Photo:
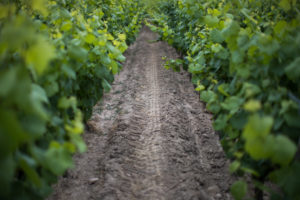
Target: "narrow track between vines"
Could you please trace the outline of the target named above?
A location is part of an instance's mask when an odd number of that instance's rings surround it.
[[[89,149],[86,153],[75,156],[75,168],[67,172],[65,176],[60,178],[59,183],[54,186],[55,192],[48,200],[159,200],[223,200],[232,199],[229,194],[229,187],[233,180],[228,171],[228,163],[220,145],[218,137],[213,130],[211,123],[211,115],[205,111],[204,106],[199,100],[199,96],[194,89],[187,72],[175,72],[164,69],[162,57],[174,58],[178,57],[175,50],[164,42],[153,42],[159,37],[147,27],[143,27],[137,40],[125,53],[127,60],[122,71],[116,78],[110,93],[105,95],[102,102],[95,106],[92,119],[88,123],[89,130],[83,135]]]

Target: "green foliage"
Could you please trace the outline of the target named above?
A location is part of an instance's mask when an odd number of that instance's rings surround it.
[[[221,143],[228,157],[233,160],[230,170],[240,175],[251,174],[254,182],[258,189],[265,189],[264,181],[272,181],[280,186],[284,197],[270,190],[274,199],[299,199],[299,158],[295,157],[297,150],[299,154],[300,122],[300,72],[300,13],[300,2],[293,0],[271,0],[261,1],[257,0],[225,1],[211,0],[170,0],[160,2],[157,10],[150,10],[151,21],[150,28],[160,34],[162,38],[177,48],[184,56],[182,61],[183,67],[191,73],[193,82],[200,93],[200,99],[206,103],[207,109],[215,115],[214,128],[221,133]],[[237,199],[243,199],[247,188],[244,182],[240,181],[234,184],[231,189],[233,196]]]
[[[242,181],[236,181],[231,187],[231,192],[233,196],[236,200],[242,200],[246,194],[247,192],[247,186],[246,182]]]
[[[130,43],[133,42],[141,26],[143,10],[138,0],[125,1],[67,0],[33,0],[29,1],[21,0],[13,1],[1,1],[0,6],[0,172],[0,199],[44,199],[51,191],[51,184],[56,181],[56,177],[63,174],[67,168],[73,167],[72,156],[76,151],[84,152],[86,147],[81,137],[84,127],[83,122],[89,118],[93,107],[106,91],[110,90],[114,74],[118,73],[125,58],[122,54]]]

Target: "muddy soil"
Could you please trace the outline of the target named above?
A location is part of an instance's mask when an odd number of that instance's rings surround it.
[[[127,60],[122,71],[116,78],[110,93],[105,95],[102,101],[95,106],[92,119],[88,123],[89,130],[85,133],[84,137],[89,150],[83,154],[74,156],[76,168],[67,172],[55,187],[55,192],[48,200],[199,200],[225,200],[232,199],[229,193],[230,184],[233,180],[228,171],[228,165],[218,139],[212,127],[211,115],[205,111],[204,105],[199,100],[199,96],[195,91],[186,72],[175,72],[164,69],[162,57],[174,58],[178,57],[175,50],[163,42],[152,42],[159,37],[144,26],[137,40],[125,53]]]

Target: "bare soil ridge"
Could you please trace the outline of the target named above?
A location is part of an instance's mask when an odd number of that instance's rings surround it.
[[[105,95],[102,102],[95,106],[93,117],[88,123],[90,130],[84,136],[89,150],[84,154],[75,156],[76,168],[68,171],[55,187],[55,192],[48,200],[159,200],[224,200],[231,199],[229,192],[229,187],[232,180],[228,172],[228,165],[217,136],[214,132],[211,123],[211,116],[207,113],[192,85],[186,72],[177,73],[163,68],[162,55],[173,59],[178,56],[175,50],[163,42],[151,42],[159,37],[144,26],[137,40],[126,52],[127,60],[121,73],[117,75],[111,92]]]

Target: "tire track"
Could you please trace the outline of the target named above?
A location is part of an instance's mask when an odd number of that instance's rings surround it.
[[[162,162],[164,159],[162,156],[162,144],[160,114],[160,101],[159,96],[160,92],[158,76],[157,69],[158,65],[157,58],[153,52],[156,52],[155,44],[151,46],[151,54],[147,63],[148,67],[146,71],[146,76],[149,87],[148,99],[149,103],[148,114],[148,123],[146,128],[144,132],[142,133],[143,137],[143,143],[145,148],[140,152],[139,157],[146,157],[145,163],[147,171],[151,172],[150,176],[146,177],[145,182],[147,190],[145,193],[149,193],[147,198],[150,199],[164,200],[163,192],[161,168]]]

